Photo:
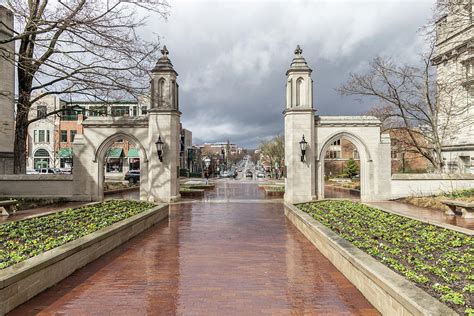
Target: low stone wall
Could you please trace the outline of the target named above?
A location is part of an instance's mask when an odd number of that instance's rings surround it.
[[[393,174],[391,184],[392,199],[411,196],[424,196],[435,195],[440,193],[463,189],[474,188],[474,174]]]
[[[82,267],[135,236],[169,216],[169,205],[161,205],[141,213],[83,237],[7,268],[0,271],[0,315],[4,314],[30,299],[39,293],[57,283],[71,274],[76,270]]]
[[[457,315],[454,311],[431,296],[407,280],[379,262],[312,218],[309,214],[303,212],[293,205],[285,203],[285,214],[289,219],[339,271],[345,275],[368,300],[372,305],[384,315]]]
[[[16,197],[39,198],[63,198],[72,199],[74,193],[73,186],[73,175],[66,175],[62,174],[58,175],[48,174],[34,174],[30,175],[0,175],[0,197]]]

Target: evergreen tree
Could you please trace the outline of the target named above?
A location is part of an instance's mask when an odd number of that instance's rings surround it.
[[[359,174],[359,168],[357,164],[353,158],[350,158],[346,163],[344,170],[344,173],[348,175],[351,179],[352,178],[356,175]]]

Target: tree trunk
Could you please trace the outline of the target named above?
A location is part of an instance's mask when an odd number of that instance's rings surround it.
[[[26,172],[27,141],[28,133],[28,112],[17,113],[16,118],[15,138],[14,149],[14,174],[25,174]]]
[[[22,69],[25,67],[18,67],[18,89],[19,97],[17,103],[17,108],[15,130],[14,157],[14,174],[26,174],[26,164],[27,148],[28,130],[29,122],[28,118],[30,109],[31,91],[33,77]]]

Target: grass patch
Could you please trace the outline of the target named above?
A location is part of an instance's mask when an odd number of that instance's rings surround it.
[[[124,182],[105,182],[104,185],[104,191],[108,191],[125,189],[133,187],[139,187],[139,183],[132,185],[131,186],[128,182],[122,183]]]
[[[64,203],[68,201],[67,199],[63,198],[29,198],[14,197],[10,198],[6,198],[1,200],[16,200],[17,202],[17,211],[33,208],[47,206],[60,203]]]
[[[466,189],[464,190],[460,190],[449,193],[445,193],[434,196],[420,197],[408,197],[399,199],[399,201],[409,204],[421,207],[436,209],[446,211],[450,209],[440,201],[445,200],[453,200],[469,202],[474,202],[474,189]]]
[[[93,205],[85,206],[39,217],[19,221],[9,222],[0,225],[0,270],[5,268],[84,236],[103,228],[157,206],[154,204],[143,202],[127,200],[112,200]]]
[[[373,257],[391,269],[405,277],[430,294],[461,314],[474,315],[473,305],[474,283],[474,237],[386,212],[356,202],[335,200],[300,204],[296,206],[336,233]]]
[[[204,189],[198,189],[189,187],[185,187],[183,186],[181,187],[180,188],[180,192],[192,192],[196,193],[200,192],[204,192]]]
[[[266,184],[264,185],[259,185],[259,187],[264,189],[267,192],[285,192],[285,186],[283,185],[276,185],[278,184],[270,185]]]
[[[213,184],[185,184],[181,186],[181,188],[194,189],[212,189],[216,186]]]

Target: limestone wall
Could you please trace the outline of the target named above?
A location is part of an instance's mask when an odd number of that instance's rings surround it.
[[[14,66],[9,59],[12,58],[11,53],[9,57],[7,52],[13,52],[15,47],[14,43],[3,44],[0,50],[1,51],[0,56],[0,174],[6,174],[13,173],[13,155],[14,133],[14,83],[15,77]],[[8,29],[13,29],[13,13],[6,8],[0,5],[0,35],[0,41],[11,37],[11,31]],[[3,22],[7,27],[3,26]],[[7,55],[7,59],[3,57]]]
[[[474,175],[468,174],[393,174],[391,183],[392,195],[392,199],[410,196],[426,196],[463,189],[470,189],[474,188]]]
[[[73,199],[73,175],[58,175],[36,174],[34,175],[0,175],[0,197],[16,197],[39,198],[62,198]]]

